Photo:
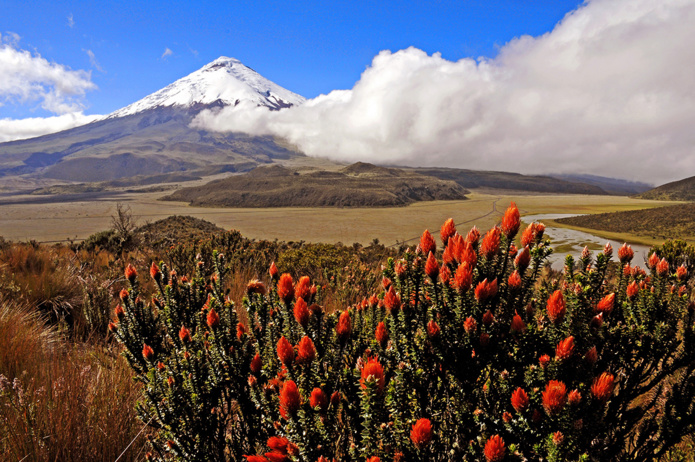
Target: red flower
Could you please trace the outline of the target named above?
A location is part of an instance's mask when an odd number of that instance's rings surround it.
[[[260,374],[262,366],[262,360],[259,353],[256,353],[250,364],[250,369],[253,374],[257,376]]]
[[[207,325],[211,328],[215,328],[219,325],[220,319],[219,315],[218,315],[214,309],[213,307],[208,313],[207,318]]]
[[[477,254],[471,243],[466,242],[461,245],[460,250],[458,255],[458,259],[461,264],[467,263],[471,270],[471,272],[477,263]]]
[[[338,322],[336,326],[336,332],[339,338],[343,343],[350,336],[352,329],[351,320],[348,309],[340,314]]]
[[[237,325],[237,339],[241,341],[243,337],[246,333],[246,329],[243,323],[239,322]]]
[[[119,295],[121,300],[124,301],[128,299],[129,293],[127,289],[122,289]]]
[[[555,324],[561,322],[565,315],[566,311],[566,306],[564,298],[561,290],[556,290],[549,298],[547,304],[547,310],[549,319]]]
[[[511,273],[508,279],[508,287],[513,291],[515,291],[521,288],[522,283],[522,279],[518,271],[516,269],[515,271]]]
[[[376,456],[372,456],[367,459],[366,462],[380,462],[380,458]]]
[[[157,264],[153,261],[150,268],[150,275],[154,280],[158,282],[161,278],[161,272]]]
[[[682,265],[677,268],[676,273],[677,278],[682,281],[683,280],[687,277],[687,267],[686,269],[685,265]]]
[[[422,449],[431,441],[432,437],[432,431],[431,424],[430,420],[425,418],[420,418],[412,427],[410,436],[413,443],[418,449]]]
[[[511,324],[511,331],[514,332],[522,332],[526,329],[526,325],[520,316],[516,311]]]
[[[309,276],[302,276],[296,284],[294,292],[295,298],[302,298],[306,300],[310,298],[311,292],[311,284]]]
[[[519,229],[520,225],[520,214],[518,209],[515,203],[512,201],[510,207],[506,211],[502,220],[501,227],[502,231],[508,239],[513,238],[517,233]]]
[[[385,325],[382,321],[377,326],[375,333],[375,337],[378,342],[382,348],[386,348],[389,339],[389,335]]]
[[[441,239],[445,247],[447,245],[450,238],[455,235],[456,231],[454,220],[450,218],[442,225],[440,232]]]
[[[546,353],[539,358],[539,363],[541,367],[541,368],[545,369],[549,363],[551,359]]]
[[[277,289],[278,297],[286,304],[290,303],[294,297],[294,285],[293,280],[290,274],[286,273],[281,275],[277,285]]]
[[[486,443],[484,449],[484,454],[487,462],[500,462],[504,459],[506,454],[506,450],[504,441],[501,436],[497,435],[493,435]]]
[[[552,440],[555,445],[558,446],[564,441],[564,436],[561,431],[556,431],[553,435]]]
[[[530,401],[528,396],[524,389],[519,387],[512,393],[511,402],[512,405],[515,410],[520,413],[524,411],[528,406]]]
[[[612,294],[607,295],[600,300],[597,305],[595,311],[602,313],[606,315],[610,314],[613,309],[614,305],[615,297],[615,293],[610,293]]]
[[[137,272],[135,268],[132,264],[129,263],[126,267],[124,272],[125,274],[126,280],[127,278],[132,285],[134,283],[137,276]]]
[[[122,306],[123,305],[118,304],[115,308],[114,313],[116,315],[117,319],[122,319],[122,318],[125,314],[124,310]]]
[[[296,301],[293,309],[293,313],[296,320],[302,327],[306,329],[310,318],[311,314],[304,299],[300,297]]]
[[[316,355],[316,350],[313,341],[308,336],[304,336],[300,341],[298,345],[297,363],[302,364],[309,364],[315,359]]]
[[[482,321],[485,326],[489,326],[493,323],[495,319],[494,316],[490,310],[487,310],[485,314],[483,316]]]
[[[597,350],[595,346],[594,346],[590,349],[589,349],[585,355],[585,359],[588,363],[592,365],[596,363],[598,356]]]
[[[431,251],[433,254],[436,250],[436,243],[430,232],[427,230],[425,230],[422,235],[420,241],[420,247],[424,255],[428,255]]]
[[[287,380],[284,384],[280,393],[280,410],[283,418],[287,419],[289,415],[294,415],[297,411],[299,409],[301,400],[297,386],[295,382],[291,380]]]
[[[571,406],[575,406],[579,404],[581,401],[581,397],[582,399],[581,393],[577,390],[576,389],[571,391],[568,395],[568,401]]]
[[[379,362],[377,358],[369,358],[362,370],[360,383],[362,388],[366,388],[366,381],[371,380],[375,380],[377,385],[377,393],[381,396],[385,387],[385,381],[383,367]]]
[[[667,274],[669,270],[669,264],[664,257],[659,262],[656,267],[657,274],[661,276],[663,276]]]
[[[523,271],[527,268],[530,262],[530,250],[528,246],[525,246],[517,255],[514,261],[515,266],[518,270]]]
[[[473,278],[473,274],[472,270],[469,265],[465,261],[457,267],[454,277],[454,286],[461,294],[471,288]]]
[[[465,330],[467,334],[471,334],[475,332],[477,329],[477,324],[476,320],[472,317],[468,317],[464,322],[464,330]]]
[[[639,292],[639,286],[636,281],[632,281],[628,286],[626,290],[627,297],[632,300]]]
[[[277,344],[277,351],[278,357],[282,363],[284,365],[288,367],[294,362],[295,357],[295,353],[293,348],[289,341],[283,336],[279,340]]]
[[[575,337],[571,336],[559,342],[556,348],[556,358],[561,361],[567,360],[572,356],[574,349],[574,338]]]
[[[403,261],[397,261],[394,267],[394,271],[396,274],[397,278],[402,278],[405,274],[406,270],[406,266]]]
[[[545,225],[541,223],[531,223],[522,234],[521,243],[522,246],[527,246],[531,247],[534,243],[539,242],[542,238],[545,229]]]
[[[149,346],[145,344],[144,344],[142,352],[143,357],[148,361],[151,361],[154,357],[154,353],[153,349]]]
[[[603,254],[610,260],[611,257],[613,252],[613,249],[610,243],[611,242],[607,242],[604,247]]]
[[[396,310],[400,309],[401,303],[400,297],[396,293],[392,285],[385,294],[384,299],[384,305],[393,315]]]
[[[269,270],[269,274],[271,278],[271,279],[275,280],[276,279],[279,272],[275,262],[272,262],[270,267]]]
[[[614,387],[614,377],[611,373],[604,372],[599,377],[595,379],[592,385],[591,390],[592,395],[597,399],[604,402],[612,395]]]
[[[427,325],[427,332],[429,337],[433,339],[438,337],[440,333],[440,328],[437,323],[433,320],[430,320]]]
[[[108,327],[109,331],[112,332],[116,332],[118,329],[117,325],[117,321],[115,322],[109,322]]]
[[[477,284],[475,291],[475,296],[478,301],[482,303],[496,295],[498,287],[497,284],[497,279],[495,279],[491,282],[488,282],[487,278]]]
[[[428,256],[427,261],[425,267],[425,273],[430,277],[433,282],[435,282],[437,277],[439,273],[439,265],[433,253],[430,252]]]
[[[626,264],[624,263],[628,263],[633,259],[634,255],[634,251],[631,249],[632,248],[625,243],[619,248],[618,253],[618,257],[621,263]]]
[[[477,243],[480,236],[480,232],[476,226],[473,226],[467,235],[465,241],[470,244],[475,245]]]
[[[451,273],[448,267],[449,266],[443,265],[440,270],[439,278],[442,283],[447,285],[448,286],[450,282],[451,277]]]
[[[290,457],[289,459],[288,455],[277,452],[268,452],[270,453],[265,453],[265,457],[271,462],[290,462]]]
[[[655,253],[652,253],[648,260],[648,266],[653,269],[658,265],[659,261],[658,255],[654,252]]]
[[[257,455],[245,455],[242,457],[246,457],[247,462],[270,462],[265,457]]]
[[[186,328],[182,325],[182,326],[179,332],[179,337],[182,342],[187,343],[191,341],[191,339],[190,330]]]
[[[283,437],[277,437],[273,436],[268,439],[267,444],[272,450],[284,454],[288,454],[288,448],[290,444],[289,440]]]
[[[496,226],[489,231],[485,236],[480,246],[480,251],[483,256],[488,260],[492,258],[498,252],[500,244],[501,229]]]
[[[512,421],[513,417],[509,412],[505,411],[506,412],[503,412],[502,418],[505,423],[509,423]]]
[[[314,388],[311,394],[310,399],[310,405],[312,409],[318,408],[323,412],[325,412],[328,406],[328,398],[326,394],[319,388]]]
[[[545,391],[542,394],[542,398],[543,406],[548,414],[552,416],[561,410],[565,406],[567,398],[566,393],[566,387],[563,382],[555,380],[551,380],[546,387]]]

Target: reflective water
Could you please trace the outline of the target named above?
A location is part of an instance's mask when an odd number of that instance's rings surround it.
[[[554,251],[549,258],[553,268],[559,270],[563,269],[565,257],[570,254],[577,259],[586,245],[590,249],[594,255],[605,246],[606,242],[610,242],[614,250],[612,260],[617,262],[617,252],[623,242],[602,238],[589,233],[566,228],[561,228],[546,226],[545,236],[549,237]],[[638,266],[645,267],[646,258],[650,247],[645,245],[635,244],[628,242],[635,254],[631,264]],[[522,221],[527,224],[534,221],[543,222],[549,220],[577,216],[576,214],[540,214],[523,216]]]

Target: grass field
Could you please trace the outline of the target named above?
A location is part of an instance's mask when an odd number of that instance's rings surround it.
[[[98,200],[52,203],[0,204],[0,233],[5,239],[23,241],[32,239],[42,242],[85,238],[92,234],[109,228],[118,201],[128,205],[139,225],[173,215],[189,215],[207,220],[227,229],[238,229],[245,236],[257,239],[301,240],[315,242],[369,243],[375,238],[388,245],[417,238],[424,229],[437,230],[449,216],[464,230],[476,225],[484,231],[496,224],[511,201],[515,201],[523,215],[549,213],[587,214],[640,209],[669,205],[665,202],[633,199],[625,197],[586,195],[525,195],[472,193],[469,200],[422,202],[405,207],[387,208],[269,208],[257,209],[192,207],[180,202],[164,202],[156,200],[165,192],[124,194],[113,198],[103,197]]]

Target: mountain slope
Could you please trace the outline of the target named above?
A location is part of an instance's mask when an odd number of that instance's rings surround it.
[[[665,184],[638,195],[637,198],[657,200],[695,201],[695,176]]]
[[[232,58],[220,58],[161,90],[96,122],[69,130],[32,139],[0,144],[0,176],[25,175],[67,181],[105,181],[141,175],[151,175],[182,171],[245,171],[261,164],[302,155],[278,143],[271,137],[256,137],[238,133],[216,133],[190,128],[190,122],[201,110],[243,103],[277,110],[304,102],[303,98],[265,79],[254,71]]]

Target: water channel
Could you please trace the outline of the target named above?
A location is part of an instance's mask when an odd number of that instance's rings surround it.
[[[612,260],[617,261],[617,251],[624,243],[617,241],[596,236],[592,234],[572,229],[546,226],[545,236],[549,238],[554,251],[548,259],[554,269],[559,270],[563,269],[565,257],[570,254],[577,260],[585,246],[591,250],[593,255],[602,250],[607,241],[611,244],[614,250]],[[646,267],[645,263],[650,247],[645,245],[628,243],[635,253],[631,265],[636,266]],[[576,214],[539,214],[535,215],[526,215],[521,218],[524,223],[528,224],[535,221],[540,222],[562,218],[577,216]]]

